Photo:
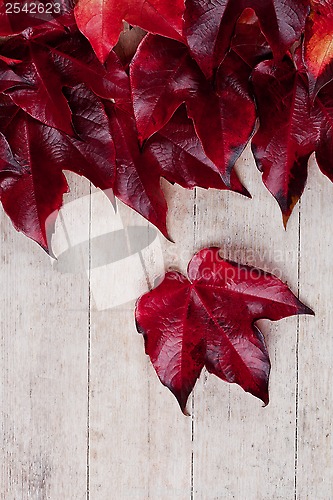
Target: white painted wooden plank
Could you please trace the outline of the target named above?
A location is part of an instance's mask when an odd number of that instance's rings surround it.
[[[230,385],[206,373],[201,377],[194,395],[194,499],[235,499],[243,500],[276,499],[291,500],[294,496],[295,393],[295,350],[297,327],[297,318],[288,318],[276,323],[262,321],[261,326],[267,342],[272,364],[270,383],[270,404],[262,409],[262,403],[235,385]],[[261,183],[260,174],[256,169],[251,153],[248,148],[239,163],[242,179],[254,198],[249,200],[232,193],[198,191],[196,223],[196,249],[211,245],[221,246],[223,255],[239,262],[257,266],[276,274],[289,284],[292,290],[297,294],[298,244],[298,221],[297,206],[285,232],[283,228],[281,214],[277,204]]]
[[[95,289],[101,281],[92,282],[90,392],[90,490],[92,499],[105,500],[112,498],[179,500],[190,498],[191,480],[191,421],[183,416],[176,401],[169,391],[161,385],[148,358],[144,353],[143,338],[136,331],[134,321],[134,300],[103,310],[99,310]],[[139,257],[136,253],[124,259],[121,264],[114,262],[113,250],[119,245],[119,238],[124,234],[119,232],[110,239],[109,265],[105,265],[99,276],[104,282],[102,290],[106,297],[104,305],[118,293],[124,302],[126,295],[131,299],[134,291],[138,294],[145,292],[145,278],[140,260],[145,262],[145,272],[157,275],[165,268],[157,247],[154,254],[146,247]],[[164,253],[165,265],[179,265],[184,269],[193,251],[193,193],[172,187],[166,187],[170,204],[169,224],[171,235],[176,241],[177,246],[166,242],[162,236],[157,236]],[[97,235],[106,230],[105,217],[109,218],[109,232],[119,223],[114,223],[112,213],[108,211],[102,199],[92,196],[92,243]],[[123,227],[140,226],[144,228],[141,237],[149,243],[156,231],[129,208],[119,204],[119,211]],[[103,261],[99,254],[100,247],[92,245],[91,262],[92,274],[99,273],[95,266]],[[128,250],[127,246],[134,241],[122,241],[123,251]],[[154,277],[149,276],[150,285]]]
[[[314,161],[312,161],[308,185],[302,199],[301,228],[301,247],[300,288],[301,294],[315,311],[316,316],[307,318],[300,324],[299,339],[299,388],[298,411],[297,499],[302,500],[308,499],[325,500],[333,498],[333,462],[332,458],[333,442],[332,430],[333,394],[332,390],[333,326],[332,302],[333,298],[333,271],[332,250],[333,244],[332,229],[332,184],[319,170]]]
[[[86,437],[87,415],[87,364],[88,282],[85,276],[59,273],[53,270],[50,259],[37,245],[15,231],[6,216],[1,212],[0,278],[1,286],[0,310],[1,338],[1,383],[0,396],[1,454],[0,498],[4,500],[51,499],[84,499],[86,490]],[[89,213],[87,209],[82,215],[82,226],[88,239]],[[80,194],[90,186],[77,180],[74,196]],[[81,221],[77,221],[78,229]]]

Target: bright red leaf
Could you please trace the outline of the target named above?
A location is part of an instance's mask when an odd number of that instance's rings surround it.
[[[133,103],[139,137],[142,142],[164,126],[169,120],[177,108],[187,99],[191,92],[194,93],[203,78],[198,67],[190,56],[186,46],[176,41],[148,34],[140,45],[130,67],[130,74]]]
[[[127,21],[131,25],[138,26],[149,32],[180,40],[182,40],[182,16],[184,9],[184,0],[175,0],[171,2],[163,0],[123,0],[120,2],[116,0],[80,0],[75,8],[75,14],[78,26],[81,31],[89,40],[98,58],[103,62],[106,60],[111,50],[116,44],[123,26],[123,20]]]
[[[186,413],[186,402],[204,366],[211,373],[228,382],[236,383],[268,405],[268,383],[270,368],[270,363],[263,335],[254,322],[262,318],[274,320],[297,314],[314,314],[311,310],[300,302],[282,281],[270,274],[253,267],[243,266],[224,260],[220,257],[218,248],[212,247],[200,251],[191,260],[188,267],[188,278],[177,272],[168,272],[160,285],[140,298],[136,307],[137,330],[145,336],[145,348],[162,383],[168,387],[176,397],[183,412]]]
[[[212,76],[213,72],[219,65],[227,52],[237,20],[246,8],[252,8],[258,16],[261,28],[269,43],[276,57],[281,58],[291,46],[300,36],[304,29],[305,21],[309,8],[309,0],[221,0],[217,2],[212,0],[187,0],[185,14],[185,34],[192,53],[203,71],[208,77]]]

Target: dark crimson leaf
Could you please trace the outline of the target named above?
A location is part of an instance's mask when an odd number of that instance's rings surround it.
[[[62,169],[70,170],[89,179],[96,186],[103,190],[111,189],[113,186],[116,174],[115,155],[115,150],[110,129],[109,119],[103,104],[94,94],[83,85],[79,85],[71,89],[66,89],[66,95],[73,114],[73,124],[78,138],[67,137],[62,134],[59,137],[59,143],[62,141],[63,158],[55,158]]]
[[[242,59],[252,68],[264,59],[271,59],[272,55],[271,50],[260,28],[258,19],[253,9],[245,9],[243,13],[237,22],[234,35],[231,41],[231,50],[237,54]]]
[[[12,152],[8,143],[4,136],[0,132],[0,180],[7,175],[13,175],[20,172],[20,165],[16,161],[13,156]]]
[[[195,132],[192,121],[187,116],[185,107],[181,106],[175,113],[171,119],[159,132],[155,134],[149,139],[144,148],[145,158],[149,157],[150,163],[154,160],[158,163],[163,177],[167,179],[169,182],[176,183],[186,188],[192,188],[196,186],[205,188],[230,189],[248,196],[250,195],[240,182],[234,170],[232,172],[231,177],[230,188],[223,182],[217,168],[211,160],[205,155],[200,142]]]
[[[214,88],[209,82],[202,80],[195,95],[190,95],[186,102],[189,117],[193,119],[195,128],[207,155],[217,166],[223,177],[229,182],[232,169],[236,161],[242,153],[254,130],[256,118],[256,111],[253,101],[248,92],[248,80],[250,73],[250,68],[234,53],[230,52],[218,69]]]
[[[212,0],[187,0],[185,14],[185,34],[191,51],[202,70],[208,77],[212,76],[214,69],[218,67],[228,50],[236,22],[245,8],[252,8],[258,16],[261,28],[277,58],[282,57],[303,32],[306,18],[309,8],[309,0],[240,0],[236,1],[230,0],[221,0],[217,2]]]
[[[47,251],[47,237],[46,220],[50,224],[50,215],[55,214],[62,204],[62,196],[67,190],[67,182],[60,169],[50,162],[49,150],[52,146],[52,138],[48,132],[55,130],[47,127],[34,120],[22,111],[19,111],[7,130],[7,137],[14,155],[15,160],[20,164],[20,171],[10,172],[0,178],[0,196],[3,207],[11,219],[16,229],[22,232],[39,243]]]
[[[4,134],[8,126],[15,116],[19,111],[19,109],[13,102],[10,97],[4,94],[0,94],[0,132]]]
[[[62,92],[62,84],[58,75],[55,71],[49,56],[49,51],[42,46],[32,41],[24,39],[21,35],[10,40],[1,50],[7,55],[7,51],[16,53],[23,61],[13,67],[15,71],[24,81],[29,82],[30,86],[14,88],[9,91],[13,102],[29,114],[34,118],[51,127],[53,127],[71,135],[73,134],[70,109],[66,100]],[[15,51],[18,49],[19,53]]]
[[[234,52],[230,52],[218,70],[215,83],[208,81],[188,54],[186,47],[179,42],[148,34],[141,44],[131,66],[131,79],[134,109],[141,141],[165,125],[179,105],[185,101],[189,115],[193,120],[196,131],[206,153],[229,183],[231,169],[246,145],[253,131],[256,117],[254,104],[248,93],[248,79],[252,69]]]
[[[139,213],[160,229],[163,234],[168,237],[166,222],[167,205],[162,191],[160,185],[160,180],[161,174],[155,165],[151,166],[141,153],[138,143],[137,134],[134,117],[116,107],[111,103],[105,102],[108,113],[110,122],[110,127],[116,150],[116,165],[117,169],[114,190],[114,194],[121,200]]]
[[[297,314],[314,314],[311,310],[300,302],[282,281],[270,274],[253,267],[243,266],[224,260],[220,257],[218,248],[212,247],[200,251],[191,260],[188,267],[188,278],[177,272],[168,272],[160,285],[140,298],[136,307],[137,330],[145,336],[145,348],[162,383],[168,387],[176,397],[183,412],[186,413],[186,402],[204,366],[212,373],[225,381],[238,384],[244,389],[268,404],[268,381],[270,369],[270,363],[263,335],[254,322],[262,318],[274,320]]]
[[[310,90],[313,97],[328,81],[333,80],[333,5],[331,0],[311,0],[312,11],[307,22],[305,34],[305,61],[309,72]]]
[[[59,75],[63,85],[76,85],[83,83],[93,91],[97,96],[107,99],[113,99],[117,106],[129,112],[132,112],[132,106],[130,92],[129,79],[115,53],[111,52],[108,59],[104,65],[99,62],[85,38],[77,32],[73,32],[70,36],[63,37],[63,39],[46,42],[47,49],[51,55],[52,60]]]
[[[315,151],[320,168],[332,180],[333,150],[332,146],[333,134],[333,84],[325,86],[312,104],[309,96],[308,81],[302,66],[298,71],[291,59],[278,63],[271,61],[262,62],[253,73],[253,82],[257,101],[260,120],[260,126],[252,142],[252,148],[258,167],[263,173],[263,181],[269,190],[277,200],[283,213],[285,225],[294,206],[302,194],[307,178],[307,168],[309,156]]]
[[[48,250],[48,236],[52,233],[56,215],[62,204],[62,196],[68,189],[67,183],[62,171],[69,170],[85,176],[102,189],[113,188],[115,173],[113,144],[108,125],[108,118],[100,101],[82,85],[67,91],[67,96],[72,109],[74,124],[78,138],[74,138],[38,122],[15,106],[16,110],[8,101],[3,102],[0,117],[1,129],[10,145],[15,161],[19,168],[12,169],[1,178],[0,187],[0,197],[5,210],[10,217],[15,227],[40,244],[44,249]],[[1,115],[6,110],[6,103],[8,108],[7,113],[11,118],[5,127],[1,119]]]
[[[18,36],[11,38],[1,49],[2,57],[11,59],[20,57],[21,61],[12,64],[12,69],[30,82],[31,87],[27,93],[20,91],[12,93],[13,98],[18,105],[37,119],[48,125],[53,126],[69,133],[70,129],[70,123],[67,115],[67,127],[61,127],[59,121],[66,119],[66,112],[62,112],[61,105],[68,108],[66,101],[61,91],[63,86],[74,86],[83,83],[99,96],[108,99],[114,99],[117,105],[132,113],[132,107],[129,86],[129,79],[116,55],[112,52],[109,57],[106,65],[102,65],[95,56],[89,44],[76,28],[72,26],[69,32],[61,28],[45,31],[33,31],[28,37]],[[63,118],[57,119],[60,113]],[[49,116],[44,116],[46,111]]]
[[[314,103],[314,108],[312,112],[313,121],[320,130],[318,142],[316,146],[316,159],[322,172],[333,182],[333,80],[331,82],[325,85],[319,93],[318,93]]]
[[[80,0],[75,8],[75,14],[78,26],[81,31],[89,40],[98,58],[103,62],[106,60],[111,50],[116,44],[123,27],[123,20],[127,21],[131,25],[138,26],[149,32],[177,39],[182,41],[182,16],[184,9],[184,0],[175,0],[171,2],[158,0],[124,0],[121,2],[114,0],[110,0],[106,2],[103,0]]]
[[[277,65],[272,61],[262,62],[255,70],[252,77],[256,96],[260,121],[260,127],[252,141],[252,148],[258,167],[263,173],[263,182],[277,200],[281,208],[285,225],[298,200],[303,192],[307,177],[307,165],[309,157],[314,149],[317,137],[313,132],[313,127],[310,119],[311,105],[309,99],[307,87],[302,78],[297,72],[291,59]]]

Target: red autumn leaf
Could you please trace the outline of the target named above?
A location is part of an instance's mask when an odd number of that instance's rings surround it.
[[[48,250],[48,235],[52,234],[56,215],[62,204],[62,196],[69,189],[62,170],[70,170],[80,175],[84,175],[100,188],[105,189],[113,187],[115,173],[113,144],[108,125],[108,119],[104,109],[99,100],[82,85],[67,91],[68,99],[72,109],[74,126],[78,137],[74,138],[35,120],[10,102],[9,97],[3,96],[0,117],[0,128],[7,140],[12,152],[15,163],[14,168],[3,167],[0,179],[0,198],[5,210],[10,217],[15,227],[40,244],[44,249]],[[2,113],[9,117],[7,123],[2,121]]]
[[[134,117],[130,115],[122,110],[117,108],[111,103],[106,102],[105,105],[109,116],[111,133],[114,141],[116,152],[116,165],[117,169],[114,187],[114,194],[126,204],[135,210],[152,223],[157,226],[164,235],[168,237],[166,222],[167,205],[162,191],[160,185],[160,172],[155,168],[150,168],[150,165],[144,159],[139,148]]]
[[[253,9],[246,8],[238,20],[233,37],[231,41],[231,50],[237,54],[247,64],[252,68],[263,60],[272,58],[272,53],[267,41],[262,32],[260,26],[258,19]]]
[[[204,366],[211,373],[228,382],[236,383],[268,405],[268,383],[270,368],[270,363],[263,335],[255,323],[258,319],[265,318],[275,321],[295,314],[314,314],[296,298],[284,283],[274,276],[254,267],[244,266],[224,260],[220,257],[218,248],[212,247],[200,251],[191,260],[188,267],[188,278],[177,272],[168,272],[160,285],[140,298],[137,304],[135,313],[138,331],[145,336],[145,348],[162,383],[168,387],[176,397],[183,412],[186,413],[186,402]]]
[[[331,0],[311,0],[311,4],[312,10],[306,25],[305,38],[305,61],[309,72],[310,90],[313,96],[329,81],[333,80],[333,5]]]
[[[70,132],[70,123],[64,124],[61,128],[59,121],[66,119],[66,113],[61,108],[61,104],[68,108],[67,104],[61,91],[63,86],[73,86],[84,83],[98,96],[108,99],[114,99],[117,105],[130,112],[132,108],[129,87],[129,80],[116,55],[112,52],[106,64],[102,65],[95,56],[88,42],[79,32],[75,26],[70,26],[70,32],[60,27],[50,30],[34,30],[25,36],[17,36],[11,39],[1,47],[1,54],[7,58],[20,57],[22,62],[12,66],[13,70],[26,78],[32,87],[27,92],[20,90],[15,91],[12,96],[16,103],[35,118],[48,125]],[[43,116],[43,108],[47,114],[47,117]]]
[[[278,63],[271,61],[266,61],[259,64],[252,76],[260,120],[260,126],[252,141],[252,148],[258,167],[263,173],[263,182],[279,203],[286,223],[295,205],[303,192],[307,176],[307,166],[309,157],[315,149],[317,138],[317,131],[311,118],[311,106],[308,94],[308,89],[302,75],[298,73],[291,59]]]
[[[15,51],[17,53],[16,48],[18,44],[18,48],[25,51],[23,62],[15,65],[15,72],[24,80],[29,82],[30,86],[15,88],[11,89],[9,92],[14,103],[34,118],[51,127],[57,128],[68,134],[73,135],[73,131],[71,121],[71,113],[67,101],[62,92],[62,84],[60,78],[54,71],[53,65],[50,60],[48,49],[32,41],[23,39],[20,35],[9,41],[3,50],[6,53],[10,46],[10,52]]]
[[[168,40],[158,36],[148,35],[141,44],[136,55],[131,64],[131,79],[134,111],[141,141],[164,126],[181,103],[185,102],[189,115],[193,120],[196,132],[208,157],[216,165],[223,176],[229,181],[231,169],[245,147],[253,131],[256,117],[254,104],[248,93],[248,80],[251,69],[235,52],[231,52],[225,59],[218,70],[215,82],[208,81],[191,58],[184,45],[174,40]]]
[[[227,52],[237,20],[245,8],[252,8],[258,17],[261,28],[269,43],[276,57],[282,57],[303,32],[309,5],[309,0],[241,0],[237,1],[229,0],[221,0],[217,2],[210,0],[187,0],[185,14],[185,34],[191,51],[202,70],[208,77],[212,76],[214,69],[218,67]]]
[[[62,84],[68,86],[77,85],[83,83],[93,91],[98,96],[105,99],[113,99],[118,107],[130,113],[132,112],[132,106],[130,92],[129,79],[115,53],[111,52],[105,64],[104,65],[99,62],[85,38],[78,31],[73,31],[69,36],[65,36],[45,43],[55,67],[55,71],[59,74]]]
[[[181,106],[175,113],[169,122],[157,133],[152,136],[145,145],[144,150],[145,158],[149,158],[149,164],[155,160],[159,165],[163,177],[167,179],[169,182],[176,183],[186,188],[192,188],[196,186],[205,188],[230,189],[248,196],[250,195],[240,182],[234,170],[231,174],[230,188],[223,182],[217,168],[211,160],[205,155],[200,142],[195,132],[192,121],[187,116],[185,107]]]
[[[16,160],[20,165],[20,171],[6,172],[5,176],[0,176],[0,198],[4,209],[11,219],[14,227],[40,244],[44,249],[48,251],[46,221],[50,222],[50,216],[58,211],[62,204],[62,196],[67,190],[67,183],[60,169],[51,164],[49,154],[44,152],[48,146],[47,142],[50,138],[45,130],[46,126],[42,125],[23,112],[19,111],[13,124],[15,129],[8,131],[10,145]],[[29,163],[27,166],[27,158],[29,158]]]
[[[303,192],[307,177],[308,159],[315,150],[318,163],[323,173],[333,180],[333,83],[327,85],[319,92],[313,104],[309,96],[308,81],[302,66],[297,70],[293,61],[287,59],[282,62],[266,61],[259,64],[252,76],[256,96],[260,121],[260,127],[252,141],[252,148],[258,167],[263,173],[263,180],[266,186],[277,200],[281,208],[285,225],[293,209]],[[300,57],[296,54],[296,61]]]
[[[8,174],[20,173],[20,165],[16,161],[13,156],[12,152],[8,143],[5,137],[0,132],[0,184],[2,178]]]
[[[208,82],[202,80],[195,96],[191,95],[186,102],[189,117],[193,119],[194,125],[199,138],[207,155],[217,166],[224,179],[229,183],[231,172],[235,163],[242,153],[252,135],[255,126],[256,112],[254,104],[248,90],[248,80],[250,73],[250,69],[236,53],[230,52],[218,69],[214,87]]]
[[[312,115],[314,124],[315,122],[319,130],[319,137],[315,151],[316,159],[319,167],[324,174],[333,182],[333,80],[331,82],[325,85],[317,95],[313,105]]]
[[[130,74],[134,111],[138,130],[139,138],[142,142],[165,125],[179,106],[183,103],[190,94],[195,92],[198,85],[203,78],[198,67],[191,58],[185,45],[173,40],[169,40],[162,37],[148,34],[140,45],[130,67]]]
[[[75,8],[75,14],[78,26],[81,31],[89,40],[97,56],[101,62],[105,62],[111,50],[116,44],[123,27],[123,20],[127,21],[131,25],[138,26],[145,30],[150,32],[179,40],[182,40],[182,16],[184,9],[184,0],[175,0],[171,2],[158,0],[122,0],[121,2],[114,0],[80,0]]]

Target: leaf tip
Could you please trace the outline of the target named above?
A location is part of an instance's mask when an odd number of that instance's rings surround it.
[[[268,391],[265,395],[260,398],[262,400],[263,404],[262,408],[263,407],[264,408],[268,406],[269,402],[269,396]]]
[[[187,417],[191,416],[190,412],[188,411],[187,406],[188,395],[185,395],[185,396],[182,394],[178,395],[174,393],[174,394],[176,397],[183,415]]]
[[[187,417],[191,416],[191,415],[188,411],[186,407],[185,408],[181,408],[183,415]]]
[[[250,199],[252,199],[252,197],[251,193],[247,190],[245,186],[243,186],[243,189],[241,193],[239,193],[246,197]]]
[[[300,302],[300,306],[298,312],[298,314],[315,316],[315,312],[312,309]]]
[[[287,225],[290,217],[290,214],[283,213],[282,215],[283,225],[285,230],[287,229]]]

